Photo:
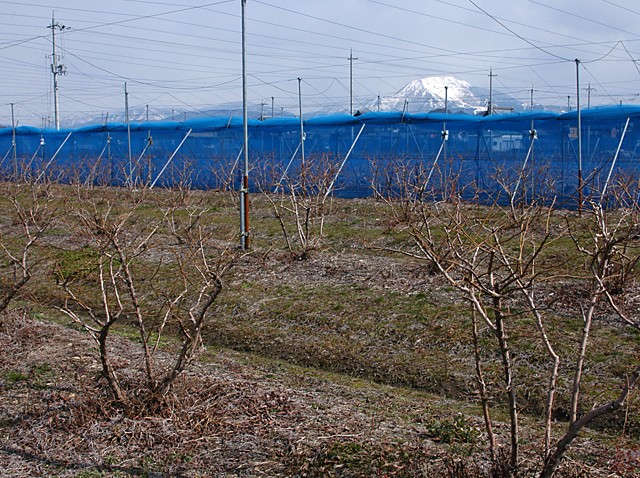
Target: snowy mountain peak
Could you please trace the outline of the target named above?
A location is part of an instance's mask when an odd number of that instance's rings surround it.
[[[450,101],[458,101],[463,98],[466,92],[470,91],[472,87],[470,83],[456,78],[452,76],[435,76],[433,77],[427,77],[412,81],[399,92],[403,92],[408,93],[413,92],[417,95],[425,96],[429,94],[436,98],[440,98],[444,102],[446,95]]]
[[[393,95],[370,101],[365,104],[365,111],[398,111],[406,111],[410,113],[438,111],[445,111],[445,96],[448,101],[447,107],[449,112],[475,114],[486,112],[488,105],[489,89],[475,86],[454,76],[447,75],[445,76],[431,76],[413,80]],[[514,98],[507,93],[494,88],[493,95],[493,105],[496,111],[518,111],[522,109],[522,105]]]
[[[486,107],[486,101],[482,95],[478,93],[470,83],[452,76],[431,76],[418,79],[412,81],[392,96],[381,99],[380,109],[384,111],[403,110],[407,101],[410,112],[426,112],[445,108],[445,96],[448,100],[448,111],[460,111],[471,112]]]

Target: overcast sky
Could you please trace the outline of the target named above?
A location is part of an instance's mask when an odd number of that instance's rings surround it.
[[[349,53],[353,49],[354,108],[375,97],[392,95],[411,80],[434,75],[452,75],[478,86],[489,87],[489,69],[494,69],[493,85],[528,103],[532,87],[537,104],[564,105],[576,101],[576,59],[580,59],[581,100],[585,103],[590,82],[592,104],[640,103],[640,4],[632,0],[246,0],[249,102],[254,105],[265,104],[265,114],[271,113],[272,96],[275,109],[297,110],[299,76],[305,109],[329,108],[337,111],[349,109]],[[11,124],[10,106],[13,102],[18,122],[40,126],[43,117],[53,116],[51,61],[52,50],[51,25],[54,10],[56,27],[56,44],[67,73],[59,79],[61,118],[121,113],[124,107],[124,85],[126,81],[131,109],[174,109],[177,117],[222,103],[241,101],[241,0],[214,1],[198,0],[110,0],[102,2],[79,0],[0,1],[0,53],[5,68],[0,78],[0,123]]]

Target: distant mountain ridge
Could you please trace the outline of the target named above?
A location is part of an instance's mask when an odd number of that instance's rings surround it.
[[[429,77],[413,80],[395,94],[381,99],[380,106],[380,111],[390,111],[407,109],[412,112],[427,112],[437,110],[444,110],[446,101],[449,112],[460,110],[467,112],[486,109],[486,101],[474,92],[471,84],[451,76],[439,76],[435,77]]]
[[[471,114],[480,114],[487,111],[490,94],[489,89],[473,86],[468,82],[452,76],[430,76],[411,81],[405,86],[392,96],[380,98],[379,103],[379,111],[398,111],[419,112],[444,111],[446,102],[448,112],[457,112]],[[492,101],[495,110],[506,110],[521,111],[523,107],[518,100],[494,88]],[[378,111],[378,99],[367,102],[364,108],[368,111]]]
[[[445,94],[447,99],[447,108],[450,113],[482,114],[487,111],[490,93],[488,88],[477,87],[452,75],[429,76],[411,81],[393,95],[379,98],[365,98],[356,109],[362,113],[369,111],[406,111],[410,113],[444,111],[445,107]],[[202,117],[225,116],[242,116],[242,102],[230,102],[209,107],[190,110],[186,112],[168,108],[149,108],[148,117],[150,121],[180,121]],[[71,115],[64,118],[63,127],[76,127],[89,124],[103,124],[107,122],[125,122],[124,111],[120,110],[107,116],[91,117],[81,114]],[[529,107],[498,88],[493,89],[493,106],[496,111],[502,112],[506,110],[521,111]],[[248,110],[249,118],[258,119],[261,115],[270,116],[270,108],[264,108],[257,104],[250,103]],[[146,108],[132,108],[129,114],[130,122],[144,122],[147,118]],[[306,117],[337,113],[349,113],[346,109],[339,111],[322,108],[303,112]],[[282,111],[284,116],[297,116],[298,112]]]

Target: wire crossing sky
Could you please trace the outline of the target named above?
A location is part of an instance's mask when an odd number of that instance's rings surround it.
[[[297,77],[303,78],[301,86],[305,111],[348,111],[350,102],[349,53],[353,48],[353,72],[354,110],[370,106],[377,96],[390,96],[412,80],[428,76],[453,75],[476,86],[489,88],[489,69],[493,70],[493,87],[528,104],[533,88],[537,104],[560,108],[575,101],[575,58],[580,60],[581,87],[588,88],[591,104],[640,103],[640,7],[633,0],[352,0],[247,0],[249,99],[253,112],[297,114]],[[58,77],[61,123],[122,115],[126,81],[131,111],[181,119],[227,104],[236,105],[241,101],[241,0],[111,0],[107,3],[72,0],[0,1],[0,52],[5,72],[0,77],[0,124],[11,124],[11,103],[19,124],[43,125],[53,117],[52,54],[52,14],[58,27],[56,31],[57,64],[65,66]]]

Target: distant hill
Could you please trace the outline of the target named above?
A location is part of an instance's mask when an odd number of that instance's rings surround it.
[[[241,102],[233,102],[210,107],[185,111],[168,108],[161,108],[149,107],[148,117],[149,121],[176,121],[178,122],[191,119],[205,117],[228,116],[234,116],[241,117],[243,113]],[[103,115],[99,117],[80,114],[68,116],[64,119],[63,126],[68,127],[76,127],[91,124],[102,124],[106,122],[126,122],[125,112],[121,110],[114,113],[109,113],[108,117]],[[146,108],[132,108],[129,113],[129,118],[132,123],[147,121],[147,113]],[[248,112],[249,118],[258,119],[262,112],[261,106],[250,105]]]
[[[488,107],[489,89],[475,87],[468,82],[452,76],[432,76],[411,81],[394,95],[380,98],[380,111],[402,111],[407,107],[409,112],[445,111],[445,94],[448,98],[448,111],[475,114],[486,112]],[[500,110],[506,109],[522,110],[523,106],[515,98],[495,88],[493,94],[493,107]],[[377,98],[368,102],[365,109],[369,111],[377,111],[378,107]]]
[[[447,76],[430,76],[414,80],[410,82],[393,95],[380,98],[379,107],[380,111],[402,111],[406,108],[409,113],[440,111],[445,111],[445,90],[448,98],[448,111],[452,113],[481,114],[488,110],[489,89],[475,86],[464,80],[449,75]],[[176,110],[165,108],[149,107],[149,121],[182,121],[202,117],[229,116],[242,117],[242,102],[230,102],[209,107],[190,110]],[[89,124],[100,124],[106,122],[125,122],[125,112],[121,110],[98,117],[78,114],[64,118],[63,127],[76,127]],[[493,89],[493,106],[500,112],[507,110],[520,111],[529,107],[498,88]],[[270,107],[263,108],[258,104],[249,103],[248,113],[250,118],[257,119],[264,113],[265,117],[270,117]],[[378,111],[378,98],[366,98],[357,109],[361,112]],[[147,117],[146,108],[132,108],[129,115],[131,122],[144,122]],[[326,108],[304,111],[305,117],[329,114],[338,112]],[[283,111],[284,116],[298,116],[298,111]],[[342,109],[341,113],[348,112]]]

